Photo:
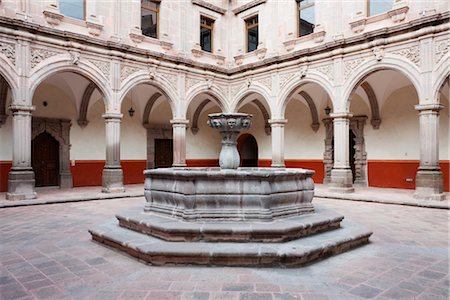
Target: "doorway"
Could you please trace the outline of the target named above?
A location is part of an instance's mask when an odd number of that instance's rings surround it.
[[[356,136],[351,128],[349,131],[349,162],[352,173],[352,182],[355,183],[356,178],[356,174],[355,155],[355,149],[356,141],[355,143]]]
[[[173,161],[173,140],[171,139],[155,139],[155,168],[167,168],[172,167]]]
[[[258,148],[256,140],[251,134],[244,134],[239,137],[237,142],[237,146],[241,161],[240,166],[243,167],[258,167]]]
[[[35,173],[35,177],[36,187],[53,186],[59,186],[59,169],[60,171],[59,163],[60,159],[59,154],[59,150],[60,146],[58,141],[47,132],[43,132],[34,138],[32,142],[32,167]]]

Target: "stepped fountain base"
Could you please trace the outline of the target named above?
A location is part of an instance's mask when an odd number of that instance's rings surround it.
[[[324,208],[312,205],[314,186],[312,179],[313,171],[300,169],[245,168],[234,170],[222,170],[218,168],[171,168],[145,171],[145,195],[147,202],[144,209],[133,210],[116,215],[119,222],[111,222],[90,230],[93,240],[114,248],[149,263],[157,265],[168,264],[187,264],[241,266],[299,266],[358,246],[368,242],[371,232],[356,225],[343,222],[344,216]]]

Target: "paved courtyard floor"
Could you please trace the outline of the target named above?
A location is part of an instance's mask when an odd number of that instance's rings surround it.
[[[370,244],[351,251],[302,268],[289,269],[271,268],[250,268],[171,266],[159,267],[146,265],[122,254],[93,242],[87,230],[91,227],[113,217],[115,213],[133,206],[144,206],[144,197],[5,208],[0,209],[0,299],[171,299],[341,299],[449,299],[449,210],[327,199],[315,199],[314,201],[341,212],[348,218],[366,226],[374,232]]]

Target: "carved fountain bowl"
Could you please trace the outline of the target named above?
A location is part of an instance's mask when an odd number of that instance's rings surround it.
[[[246,220],[271,221],[276,219],[315,212],[312,203],[314,191],[314,183],[311,177],[315,171],[300,169],[250,168],[241,168],[234,170],[226,170],[218,168],[167,168],[165,169],[145,170],[145,192],[146,204],[143,211],[166,215],[188,221],[227,220]]]

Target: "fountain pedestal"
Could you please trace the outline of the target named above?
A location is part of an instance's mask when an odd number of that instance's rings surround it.
[[[109,223],[90,230],[93,239],[104,244],[111,246],[152,264],[180,263],[185,264],[263,266],[298,266],[367,243],[371,232],[357,226],[347,226],[337,231],[344,217],[337,213],[312,205],[314,192],[313,171],[301,169],[265,168],[238,168],[240,160],[236,145],[236,138],[241,130],[249,128],[251,124],[251,114],[211,114],[208,125],[219,130],[222,137],[222,149],[220,155],[220,168],[176,168],[145,170],[145,193],[146,204],[144,209],[134,210],[116,215],[119,224]]]

